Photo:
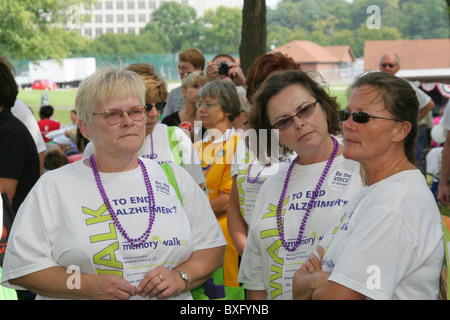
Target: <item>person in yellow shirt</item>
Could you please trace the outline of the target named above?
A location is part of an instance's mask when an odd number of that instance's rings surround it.
[[[237,287],[240,285],[237,280],[238,270],[238,256],[232,240],[228,231],[227,222],[227,212],[229,196],[231,190],[232,180],[230,172],[235,150],[238,142],[241,138],[239,134],[234,130],[232,122],[240,113],[240,101],[235,86],[231,82],[224,80],[218,80],[209,82],[202,87],[199,93],[199,98],[197,104],[197,119],[202,122],[202,126],[207,130],[202,140],[194,144],[196,150],[202,163],[202,168],[206,178],[206,186],[211,206],[217,218],[228,243],[225,254],[224,268],[224,277],[225,285]]]

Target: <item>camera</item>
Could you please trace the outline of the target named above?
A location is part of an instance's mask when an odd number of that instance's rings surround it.
[[[227,75],[231,67],[229,66],[227,62],[223,61],[218,65],[218,71],[219,75]]]

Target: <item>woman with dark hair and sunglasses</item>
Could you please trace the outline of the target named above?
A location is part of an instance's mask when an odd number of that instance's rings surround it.
[[[445,253],[440,214],[435,200],[423,175],[415,166],[414,144],[417,128],[418,102],[414,91],[406,81],[387,73],[374,72],[361,75],[350,87],[350,95],[347,107],[342,113],[344,144],[343,154],[346,158],[358,161],[365,173],[366,186],[355,196],[342,213],[341,219],[336,222],[322,240],[316,254],[312,255],[294,277],[293,286],[294,297],[300,299],[405,299],[409,300],[436,299],[438,295],[439,281]]]
[[[88,159],[72,163],[48,172],[37,182],[20,208],[10,234],[1,285],[17,288],[24,288],[36,293],[39,299],[192,299],[191,290],[205,283],[214,271],[222,265],[226,242],[206,196],[186,171],[177,165],[168,164],[178,185],[179,194],[163,169],[156,161],[137,157],[145,137],[146,110],[145,101],[145,87],[137,74],[123,68],[113,66],[99,69],[80,83],[75,102],[81,132],[95,145],[95,153]]]
[[[289,70],[274,74],[264,81],[253,97],[253,107],[250,117],[250,127],[255,129],[259,140],[264,139],[270,143],[272,134],[276,135],[282,147],[280,151],[284,157],[293,151],[298,155],[291,164],[281,167],[278,172],[268,178],[262,187],[256,200],[251,229],[248,236],[241,263],[239,279],[247,290],[249,299],[292,299],[292,278],[295,273],[315,249],[319,241],[339,216],[353,194],[362,187],[359,164],[342,156],[342,148],[334,136],[340,134],[340,126],[337,115],[340,108],[335,98],[329,96],[324,88],[303,71]],[[271,154],[272,146],[268,145],[266,150],[260,146],[255,153],[259,158],[276,155]]]
[[[165,105],[165,100],[168,95],[166,83],[162,80],[152,65],[148,63],[138,63],[127,66],[127,69],[136,73],[140,76],[146,89],[145,95],[146,109],[146,136],[143,144],[137,155],[141,157],[151,159],[160,163],[165,162],[175,163],[181,165],[194,179],[201,187],[204,187],[206,180],[203,174],[198,156],[189,137],[179,128],[175,126],[168,126],[159,122],[160,115]],[[83,155],[84,160],[94,153],[92,143],[88,143]]]

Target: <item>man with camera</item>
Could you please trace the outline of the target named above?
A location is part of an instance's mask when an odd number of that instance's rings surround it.
[[[244,73],[240,67],[232,56],[227,54],[222,53],[217,55],[213,58],[212,62],[208,61],[207,62],[206,74],[207,82],[211,81],[216,80],[227,78],[231,79],[237,86],[247,87]]]

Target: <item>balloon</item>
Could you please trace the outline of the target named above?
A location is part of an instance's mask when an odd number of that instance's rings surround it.
[[[447,130],[442,126],[441,125],[437,125],[433,127],[431,131],[431,137],[436,143],[441,144],[445,142],[447,134]]]

